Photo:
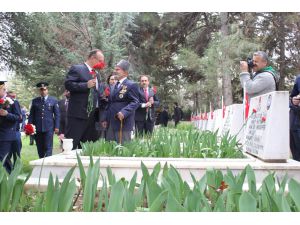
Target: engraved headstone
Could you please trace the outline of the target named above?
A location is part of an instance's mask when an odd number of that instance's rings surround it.
[[[289,93],[285,91],[280,91],[278,92],[273,92],[252,98],[250,101],[250,109],[248,118],[245,129],[243,150],[260,158],[266,161],[286,161],[289,157]]]

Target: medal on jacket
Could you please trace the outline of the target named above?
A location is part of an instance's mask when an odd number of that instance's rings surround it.
[[[123,85],[122,84],[122,88],[119,93],[120,93],[119,95],[119,99],[120,97],[121,99],[125,96],[124,95],[127,91],[127,86]]]

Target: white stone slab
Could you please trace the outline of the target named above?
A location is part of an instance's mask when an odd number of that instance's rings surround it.
[[[231,136],[237,135],[237,139],[240,143],[243,139],[243,114],[243,105],[241,104],[234,104],[226,107],[225,120],[222,129],[221,135],[224,136],[228,131]]]
[[[221,135],[222,128],[225,121],[223,117],[222,116],[222,110],[220,109],[216,109],[218,110],[215,110],[216,121],[215,122],[214,132],[218,130],[218,135]]]
[[[248,119],[245,130],[245,138],[243,147],[245,151],[250,153],[266,161],[283,161],[289,159],[289,105],[289,93],[285,91],[278,92],[274,92],[259,96],[251,99],[250,104],[249,118]],[[253,114],[253,110],[257,112]],[[263,121],[265,117],[266,121]]]
[[[227,168],[231,169],[234,174],[240,173],[248,164],[254,169],[257,180],[257,183],[261,183],[270,171],[274,171],[280,180],[287,174],[289,178],[294,178],[300,182],[300,163],[293,160],[288,160],[287,163],[267,163],[248,155],[247,158],[239,159],[206,159],[184,158],[158,158],[114,157],[100,157],[100,172],[107,178],[106,169],[109,165],[118,180],[123,177],[128,180],[130,180],[136,171],[137,173],[137,181],[140,182],[142,175],[141,166],[141,162],[145,163],[150,173],[158,162],[160,162],[162,167],[166,163],[175,167],[181,175],[184,180],[192,183],[191,172],[199,180],[205,173],[208,168],[214,168],[226,173]],[[45,160],[41,159],[30,162],[33,167],[32,175],[27,185],[37,185],[37,180],[41,174],[41,179],[48,179],[50,172],[55,176],[58,176],[59,179],[63,179],[67,173],[73,166],[77,165],[77,160],[74,150],[71,155],[66,155],[60,154],[45,158]],[[82,164],[87,171],[89,164],[89,157],[85,156],[81,156]],[[77,166],[74,172],[74,177],[80,177],[79,170]],[[99,157],[93,157],[95,162]]]

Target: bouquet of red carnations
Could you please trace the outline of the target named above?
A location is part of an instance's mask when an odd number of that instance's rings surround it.
[[[36,131],[35,126],[32,124],[26,124],[24,127],[24,131],[26,135],[34,135]]]

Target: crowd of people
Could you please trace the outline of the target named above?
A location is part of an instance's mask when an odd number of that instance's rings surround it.
[[[87,59],[84,63],[71,66],[68,72],[64,83],[65,89],[63,99],[59,101],[54,97],[48,95],[49,83],[40,81],[36,86],[40,95],[32,100],[27,124],[34,124],[35,130],[34,139],[36,143],[38,154],[40,158],[51,156],[53,147],[53,137],[56,133],[61,141],[65,138],[73,138],[73,149],[81,148],[81,142],[94,141],[104,137],[107,141],[115,141],[120,144],[131,141],[133,129],[136,136],[151,135],[157,122],[156,109],[161,105],[156,93],[156,89],[150,86],[150,76],[141,74],[137,83],[128,78],[130,65],[128,61],[122,59],[116,65],[113,72],[109,75],[106,82],[102,82],[100,78],[100,72],[105,66],[105,59],[101,50],[95,49],[88,54]],[[25,125],[26,115],[26,109],[21,107],[14,93],[6,90],[5,80],[0,78],[0,160],[9,173],[13,167],[11,158],[15,159],[20,156],[22,146],[21,135]],[[251,61],[240,61],[240,81],[242,86],[251,98],[263,94],[277,90],[278,76],[276,72],[269,64],[268,56],[265,52],[259,51],[254,53]],[[300,74],[296,79],[293,89],[290,95],[290,146],[293,159],[300,161]],[[168,112],[168,108],[163,106],[158,118],[162,126],[167,126],[170,116]],[[177,102],[174,102],[174,113],[172,117],[176,126],[183,117],[183,113]]]
[[[42,158],[52,155],[54,134],[58,135],[61,142],[64,138],[73,139],[73,149],[81,148],[81,142],[94,141],[104,137],[107,141],[115,141],[121,144],[130,141],[134,129],[136,136],[151,135],[153,131],[155,123],[159,120],[161,125],[166,127],[170,118],[166,105],[157,120],[156,110],[160,107],[160,102],[156,94],[156,89],[150,86],[150,77],[147,75],[141,75],[137,83],[128,79],[130,64],[127,60],[122,60],[116,64],[114,70],[109,76],[106,82],[102,82],[100,78],[100,72],[105,66],[103,53],[99,49],[95,49],[88,54],[87,59],[84,63],[71,66],[66,76],[64,84],[65,90],[63,94],[64,98],[59,101],[54,97],[48,94],[49,83],[45,82],[40,82],[35,85],[40,95],[32,100],[30,110],[28,117],[28,124],[34,125],[35,131],[30,140],[31,144],[35,141],[39,157]],[[21,133],[24,129],[26,118],[26,112],[21,108],[19,103],[15,97],[10,96],[11,93],[6,90],[5,79],[0,79],[0,159],[8,172],[12,171],[13,165],[11,158],[15,159],[20,156],[22,146]],[[174,104],[174,116],[175,126],[182,118],[182,111],[175,102]],[[6,103],[7,99],[11,102]]]

